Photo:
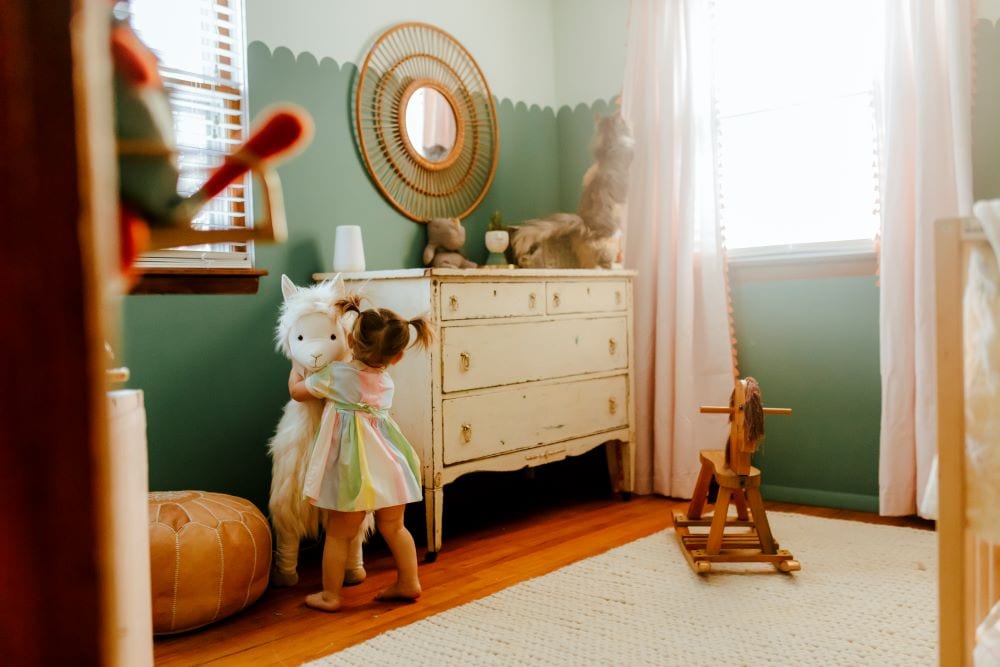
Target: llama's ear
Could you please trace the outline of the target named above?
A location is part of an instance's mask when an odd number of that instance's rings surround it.
[[[287,300],[298,291],[298,289],[287,275],[282,274],[281,279],[281,284],[283,299]]]
[[[332,288],[334,292],[343,292],[345,288],[344,279],[343,281],[342,273],[338,272],[331,281]]]

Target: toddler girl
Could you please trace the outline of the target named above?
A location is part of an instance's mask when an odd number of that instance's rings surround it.
[[[418,456],[388,413],[395,388],[386,369],[400,360],[410,340],[410,326],[416,330],[416,343],[426,346],[432,338],[432,328],[425,318],[406,320],[386,308],[361,310],[359,296],[338,301],[339,310],[358,314],[346,341],[353,353],[353,362],[334,362],[305,379],[305,386],[313,395],[327,399],[306,475],[303,492],[310,502],[324,510],[325,541],[322,562],[322,591],[306,597],[306,605],[326,611],[338,610],[349,543],[357,533],[367,511],[374,510],[376,525],[389,547],[397,566],[397,582],[377,594],[376,599],[416,599],[421,593],[414,540],[403,524],[404,505],[422,499],[421,472]]]

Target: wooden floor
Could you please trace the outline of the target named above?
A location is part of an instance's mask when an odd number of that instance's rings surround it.
[[[551,472],[474,476],[468,481],[459,480],[446,489],[444,546],[436,562],[419,566],[424,595],[415,603],[374,603],[373,594],[396,576],[384,545],[376,538],[366,551],[367,582],[345,589],[345,609],[331,615],[305,608],[302,597],[319,589],[319,546],[313,545],[303,552],[299,584],[293,588],[267,590],[258,602],[240,614],[200,630],[155,640],[156,665],[296,665],[331,653],[390,630],[490,594],[521,581],[535,577],[671,526],[672,510],[686,507],[686,502],[648,495],[625,501],[613,494],[585,462],[546,465]],[[881,518],[871,514],[768,502],[768,510],[799,512],[819,516],[932,529],[932,523],[910,518]],[[418,542],[422,544],[420,506],[406,519]],[[663,554],[665,558],[684,558],[678,550]],[[506,493],[503,503],[492,495]],[[565,480],[574,480],[581,484],[569,487]]]

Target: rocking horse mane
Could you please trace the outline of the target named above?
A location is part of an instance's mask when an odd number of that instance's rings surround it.
[[[744,379],[746,384],[744,402],[742,408],[744,416],[744,426],[747,442],[754,451],[764,436],[764,417],[763,404],[759,385],[755,379],[749,376]],[[730,408],[734,407],[735,389],[730,398]]]

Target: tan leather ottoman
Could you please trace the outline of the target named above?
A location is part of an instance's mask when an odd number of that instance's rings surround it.
[[[168,634],[194,629],[221,619],[241,610],[258,599],[267,586],[272,552],[270,527],[262,513],[248,500],[226,494],[198,491],[172,491],[149,493],[149,515],[153,624],[154,634]]]

